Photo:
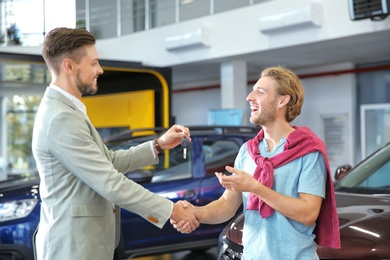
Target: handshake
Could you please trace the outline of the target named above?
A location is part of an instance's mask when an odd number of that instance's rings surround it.
[[[179,201],[174,203],[172,213],[170,218],[170,222],[177,231],[186,234],[191,233],[199,227],[201,220],[201,215],[199,209],[186,201]]]

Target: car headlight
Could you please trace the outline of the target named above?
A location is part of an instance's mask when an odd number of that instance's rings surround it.
[[[36,205],[37,205],[38,201],[37,199],[27,199],[23,200],[19,200],[3,202],[0,203],[0,222],[22,218],[27,216],[32,212]]]

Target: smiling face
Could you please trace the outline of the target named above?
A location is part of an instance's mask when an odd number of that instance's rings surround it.
[[[96,49],[94,45],[87,45],[83,47],[86,55],[83,56],[78,64],[75,65],[74,84],[78,90],[82,95],[90,94],[94,94],[98,91],[97,79],[103,72],[103,71],[100,65]]]
[[[278,84],[275,80],[270,77],[261,77],[253,87],[253,89],[247,97],[247,101],[248,101],[251,109],[250,122],[256,125],[262,126],[264,127],[269,125],[275,121],[278,115],[278,101],[281,96],[277,94],[275,84]]]

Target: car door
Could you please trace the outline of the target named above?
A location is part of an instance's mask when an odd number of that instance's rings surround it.
[[[187,200],[192,204],[198,206],[205,205],[219,198],[224,191],[215,175],[215,171],[224,171],[225,165],[234,165],[234,160],[243,141],[241,139],[237,139],[221,136],[192,136],[192,141],[187,150],[187,158],[183,159],[183,148],[179,146],[160,156],[160,163],[153,168],[143,169],[152,173],[150,181],[142,184],[146,189],[165,197],[175,202],[179,200]],[[225,225],[225,222],[218,225],[209,225],[203,224],[195,231],[188,235],[184,235],[176,231],[168,221],[161,230],[133,213],[122,210],[122,234],[125,249],[132,250],[160,247],[166,245],[192,243],[210,240],[217,240],[219,234]]]
[[[183,149],[180,145],[173,149],[164,152],[164,154],[159,154],[159,164],[155,166],[146,167],[137,173],[144,172],[146,176],[151,173],[151,178],[146,182],[140,184],[150,191],[158,194],[169,199],[174,202],[181,200],[186,200],[195,205],[200,205],[201,197],[200,189],[202,178],[194,178],[194,169],[193,165],[194,157],[192,146],[195,146],[196,140],[194,137],[191,144],[187,149],[187,158],[183,159]],[[160,229],[146,221],[137,215],[126,210],[122,210],[121,215],[122,233],[124,248],[132,250],[167,245],[174,243],[179,243],[186,239],[182,234],[176,231],[168,221],[161,230]],[[194,156],[200,156],[199,154]]]

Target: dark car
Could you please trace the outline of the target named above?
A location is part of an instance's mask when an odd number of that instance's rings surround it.
[[[149,190],[173,201],[186,200],[195,205],[204,205],[220,197],[224,190],[213,173],[217,171],[225,172],[225,165],[232,165],[240,147],[243,143],[257,134],[259,128],[251,127],[224,127],[206,126],[204,127],[190,127],[192,141],[187,149],[187,157],[183,158],[183,147],[179,146],[174,149],[159,154],[159,164],[126,173],[127,177],[139,183]],[[24,178],[0,182],[0,259],[32,259],[32,236],[38,224],[40,211],[39,188],[39,179],[37,175]],[[184,250],[205,250],[218,244],[218,236],[226,224],[216,225],[202,225],[195,231],[187,235],[177,232],[168,222],[162,230],[149,223],[137,215],[122,209],[121,216],[122,231],[120,244],[116,251],[116,258],[125,258]],[[168,129],[142,129],[137,131],[126,131],[112,137],[105,141],[108,147],[113,150],[124,149],[155,138]]]
[[[335,249],[324,247],[318,247],[317,252],[321,259],[390,259],[390,142],[354,167],[347,165],[340,166],[336,171],[335,178],[335,194],[340,227],[341,249]],[[221,233],[219,238],[218,251],[218,258],[226,260],[237,259],[241,259],[242,251],[242,232],[244,221],[244,215],[241,213],[232,219]]]

